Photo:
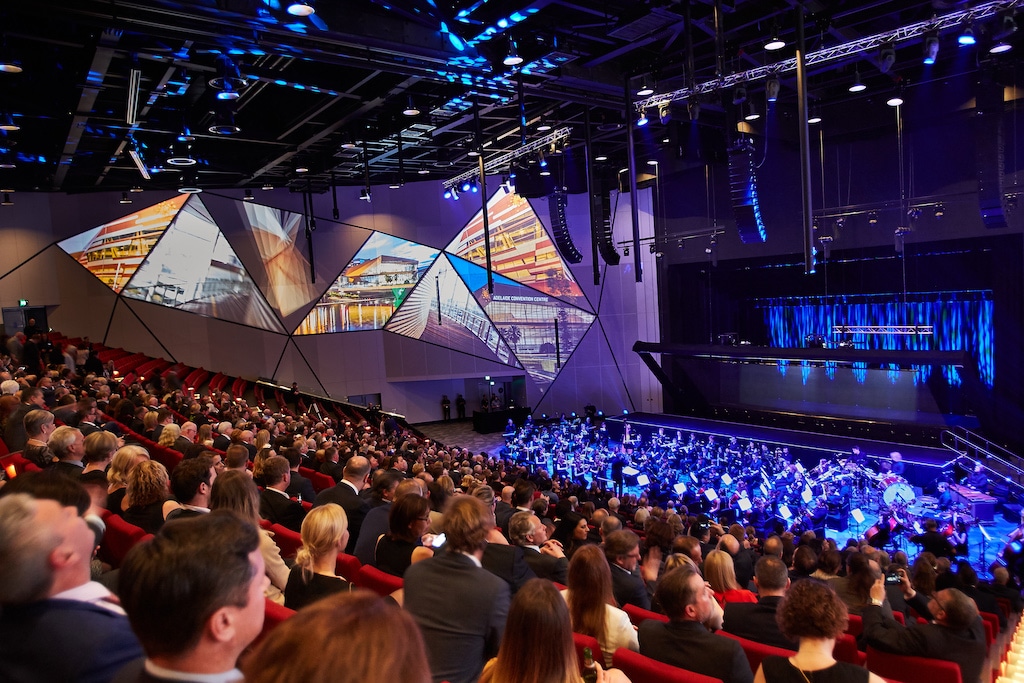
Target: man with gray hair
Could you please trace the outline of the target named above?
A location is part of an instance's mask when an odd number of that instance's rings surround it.
[[[227,447],[231,444],[230,435],[233,429],[231,422],[225,421],[218,424],[217,429],[218,435],[215,437],[212,445],[216,450],[226,451]]]
[[[82,459],[84,455],[84,436],[79,429],[67,426],[56,427],[47,442],[50,449],[59,460],[52,467],[64,475],[77,478],[81,476],[84,466]]]
[[[107,683],[123,665],[143,654],[139,644],[114,596],[103,586],[90,580],[90,564],[97,537],[75,508],[50,499],[36,499],[24,493],[14,493],[0,499],[0,667],[0,681],[71,681]]]
[[[568,560],[559,541],[547,538],[547,529],[542,520],[531,512],[519,511],[512,515],[509,524],[509,533],[512,543],[523,548],[525,561],[536,575],[564,585],[567,581]]]
[[[10,379],[0,382],[0,394],[5,395],[15,395],[19,391],[20,387],[19,383],[15,380]]]

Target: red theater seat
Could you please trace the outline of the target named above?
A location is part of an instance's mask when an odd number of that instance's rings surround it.
[[[301,535],[285,527],[278,524],[271,524],[269,529],[274,535],[273,539],[280,549],[282,558],[287,560],[295,557],[297,552],[302,545]]]
[[[371,590],[382,596],[387,596],[399,589],[403,587],[404,583],[403,579],[386,573],[370,565],[362,565],[351,580],[359,587]]]
[[[721,683],[720,679],[715,678],[663,663],[624,648],[620,648],[614,653],[613,662],[615,667],[621,669],[633,683]]]
[[[866,658],[867,668],[872,672],[887,679],[894,679],[907,683],[963,683],[959,666],[953,662],[920,657],[890,654],[879,651],[869,646],[867,650]]]
[[[735,640],[739,642],[748,660],[752,672],[756,672],[765,656],[772,656],[791,657],[794,651],[780,648],[760,643],[727,633],[719,630],[718,635],[726,637]]]
[[[99,558],[114,567],[119,567],[127,553],[136,544],[153,536],[142,529],[127,522],[120,516],[109,512],[104,519],[106,528],[102,542],[99,549]]]

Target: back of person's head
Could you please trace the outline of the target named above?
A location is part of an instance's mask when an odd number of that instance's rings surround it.
[[[301,465],[302,461],[302,454],[297,448],[289,447],[279,450],[279,451],[288,461],[290,468],[294,469]]]
[[[813,580],[803,580],[794,582],[777,608],[776,620],[785,638],[795,641],[801,638],[820,639],[834,639],[844,632],[848,623],[848,614],[847,607],[828,584]]]
[[[244,662],[243,671],[247,683],[431,683],[430,669],[420,631],[410,614],[368,591],[337,594],[317,601],[277,626]],[[345,647],[323,647],[324,643],[344,643]]]
[[[452,498],[448,503],[444,512],[444,528],[449,548],[457,552],[473,553],[485,547],[487,535],[493,527],[493,516],[483,503],[478,498],[463,495]]]
[[[9,481],[6,485],[0,488],[0,497],[17,493],[25,493],[36,499],[47,499],[56,501],[62,506],[75,507],[79,515],[85,515],[91,504],[90,495],[78,480],[68,477],[53,468],[41,471],[26,472]]]
[[[16,380],[8,379],[0,383],[0,394],[5,395],[15,395],[21,387]]]
[[[290,466],[287,459],[282,456],[272,456],[264,461],[262,470],[263,474],[263,481],[268,485],[273,485],[283,481],[290,471]]]
[[[924,527],[926,532],[931,531],[936,531],[938,527],[936,520],[931,518],[925,519]]]
[[[606,604],[615,604],[612,587],[611,571],[607,560],[597,545],[586,545],[577,549],[569,563],[567,575],[568,600],[573,629],[577,632],[604,639],[606,628]]]
[[[365,456],[352,456],[344,466],[343,474],[346,480],[358,482],[362,482],[366,478],[370,471],[370,462]]]
[[[120,569],[118,592],[132,627],[149,658],[179,656],[193,649],[203,636],[210,618],[222,608],[242,607],[248,604],[255,570],[249,556],[259,549],[259,537],[255,526],[229,512],[213,512],[206,515],[167,522],[153,539],[136,545],[128,553]],[[255,627],[254,635],[259,633],[259,625],[246,624],[247,629]]]
[[[605,537],[604,550],[608,562],[613,562],[630,554],[639,547],[639,537],[633,532],[629,530],[619,530],[612,533]]]
[[[694,560],[688,554],[680,553],[674,553],[665,558],[663,573],[666,573],[684,564],[688,565],[697,570],[698,568]]]
[[[128,506],[143,506],[166,500],[169,495],[169,478],[166,468],[160,462],[153,460],[144,460],[133,467],[127,476],[127,485],[126,498]]]
[[[26,387],[21,390],[21,402],[27,404],[34,400],[41,398],[43,395],[42,389],[38,387]]]
[[[171,473],[170,478],[171,491],[178,502],[186,504],[194,498],[202,485],[211,486],[213,459],[205,454],[198,457],[182,460]]]
[[[159,408],[157,411],[157,424],[162,424],[169,419],[173,418],[173,414],[171,410],[167,408]]]
[[[0,500],[0,604],[6,605],[33,602],[47,597],[55,579],[49,557],[64,540],[53,526],[39,524],[40,504],[38,500],[26,493],[6,493]],[[16,481],[35,473],[27,473],[16,477]]]
[[[229,469],[238,470],[246,467],[249,459],[249,453],[245,446],[238,444],[230,444],[225,451],[225,466]]]
[[[493,507],[495,500],[493,489],[488,486],[479,486],[474,488],[471,495],[472,495],[480,500],[489,508]]]
[[[428,499],[418,495],[406,495],[392,503],[389,513],[389,531],[392,538],[410,541],[415,541],[418,536],[412,526],[416,520],[429,519],[430,505]]]
[[[107,477],[109,485],[115,488],[126,484],[127,480],[128,474],[135,464],[143,459],[149,459],[148,453],[143,447],[134,445],[127,445],[118,449],[115,453],[107,472]]]
[[[373,477],[372,490],[373,497],[377,500],[383,500],[386,493],[392,493],[392,498],[394,497],[393,493],[396,487],[400,482],[405,480],[404,476],[396,470],[388,470],[378,473]]]
[[[783,555],[783,545],[782,540],[778,535],[773,535],[766,539],[763,545],[763,555],[774,555],[781,558]]]
[[[602,537],[606,537],[614,532],[622,529],[622,522],[620,518],[612,515],[610,515],[601,522],[600,530]]]
[[[302,522],[301,529],[302,546],[297,553],[295,563],[302,568],[304,577],[307,581],[312,577],[314,564],[318,559],[341,552],[347,543],[348,537],[348,523],[346,511],[336,503],[329,503],[311,509]]]
[[[704,576],[715,592],[723,592],[740,588],[736,578],[733,559],[727,552],[715,549],[709,552],[704,560],[703,569]]]
[[[44,426],[53,424],[55,420],[53,414],[48,411],[39,409],[28,411],[24,418],[24,424],[26,435],[31,438],[41,436]]]
[[[830,549],[824,550],[818,558],[817,565],[817,569],[828,575],[836,575],[842,565],[842,557],[839,551]]]
[[[112,457],[118,447],[118,442],[117,438],[113,433],[102,430],[98,430],[85,437],[84,442],[84,448],[83,463],[87,464],[102,462]]]
[[[424,490],[425,482],[420,479],[407,479],[403,478],[395,488],[392,497],[393,501],[409,495],[413,495],[419,497],[424,497]]]
[[[700,576],[699,571],[695,567],[688,564],[683,564],[678,567],[664,574],[658,584],[655,595],[657,600],[670,620],[676,622],[686,620],[686,607],[696,602],[698,595],[691,580],[693,576]],[[699,590],[705,590],[704,582],[700,581]]]
[[[802,575],[809,575],[814,572],[817,567],[818,557],[811,547],[807,545],[800,545],[795,549],[793,561],[793,568],[796,573]]]
[[[181,434],[179,426],[173,423],[171,423],[164,426],[159,435],[158,444],[165,447],[172,447],[177,439]]]
[[[480,678],[480,683],[541,683],[579,681],[579,668],[572,634],[573,628],[565,601],[549,580],[531,579],[516,594],[510,605],[504,634],[496,661]]]
[[[75,443],[77,438],[79,438],[80,432],[77,428],[64,425],[56,428],[50,436],[48,441],[48,445],[52,451],[57,457],[62,459],[68,455],[70,447]]]
[[[514,490],[511,504],[515,507],[527,507],[532,500],[537,487],[531,481],[524,479],[518,479],[514,485]]]
[[[1009,581],[1009,572],[1005,567],[997,566],[992,571],[993,579],[996,585],[1007,585]]]
[[[957,562],[957,568],[956,572],[959,583],[963,586],[972,587],[977,586],[978,582],[978,575],[968,560],[961,560]]]
[[[974,600],[956,588],[951,588],[938,592],[936,601],[945,614],[944,622],[950,627],[957,630],[963,630],[969,628],[979,616],[978,608]]]
[[[788,571],[781,559],[774,556],[764,556],[757,561],[755,568],[755,574],[759,591],[779,591],[785,589],[789,581]]]
[[[225,509],[235,512],[248,522],[258,525],[259,521],[259,489],[247,473],[236,470],[228,470],[218,475],[212,487],[210,502],[211,510]]]

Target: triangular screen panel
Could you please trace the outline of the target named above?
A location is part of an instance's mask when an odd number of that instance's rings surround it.
[[[387,324],[386,330],[469,354],[490,359],[496,359],[505,364],[520,367],[510,349],[487,318],[472,294],[451,266],[447,257],[438,258],[422,280]]]
[[[300,335],[382,329],[440,252],[436,249],[412,242],[375,231],[308,315],[294,333]]]
[[[74,258],[115,292],[120,292],[131,278],[187,200],[187,195],[179,195],[173,198],[145,208],[113,221],[60,242],[59,247]]]
[[[280,323],[198,197],[192,196],[169,228],[159,244],[140,267],[123,291],[123,295],[130,298],[276,332],[284,331]]]
[[[487,271],[472,263],[453,257],[451,263],[471,290],[487,315],[535,383],[543,390],[553,381],[563,363],[568,359],[595,319],[594,315],[541,292],[525,286],[499,275],[493,275],[494,289],[493,295],[488,292],[486,281]]]
[[[490,233],[492,270],[516,281],[575,305],[589,307],[584,294],[560,256],[555,245],[528,200],[501,188],[488,201],[488,228]],[[483,231],[483,214],[481,210],[460,232],[445,250],[486,268],[485,245]]]

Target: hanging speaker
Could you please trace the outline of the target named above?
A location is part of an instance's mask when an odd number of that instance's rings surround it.
[[[1003,184],[1004,156],[1003,134],[1004,100],[1003,86],[995,81],[987,69],[981,69],[977,85],[974,130],[974,140],[979,209],[986,228],[1007,228],[1005,212]]]
[[[613,266],[619,265],[620,255],[615,248],[612,236],[611,205],[609,192],[605,190],[591,194],[591,228],[598,251],[606,264]]]
[[[743,137],[728,153],[731,202],[740,238],[744,244],[762,242],[766,242],[766,230],[761,216],[757,190],[757,182],[753,154],[754,148],[752,140]]]
[[[549,195],[549,207],[553,236],[557,249],[563,259],[570,263],[580,263],[583,257],[576,247],[569,232],[567,224],[566,210],[568,199],[564,192],[557,191]]]

